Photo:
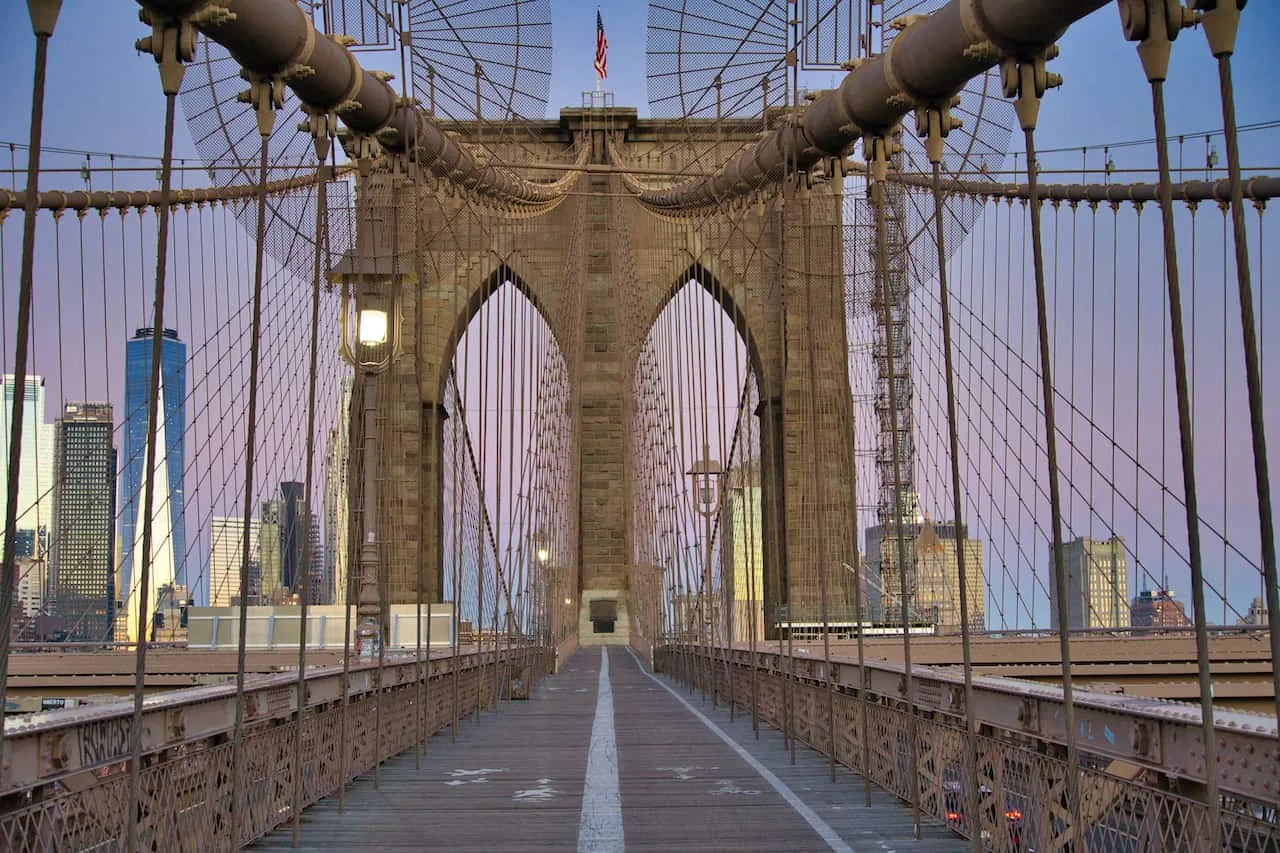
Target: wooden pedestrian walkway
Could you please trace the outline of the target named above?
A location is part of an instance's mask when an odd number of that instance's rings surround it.
[[[865,807],[862,779],[840,767],[834,784],[825,758],[801,748],[793,766],[779,733],[762,724],[758,741],[754,736],[749,715],[730,722],[726,708],[715,709],[668,679],[648,674],[629,648],[581,649],[553,676],[537,684],[531,701],[514,701],[461,724],[455,743],[447,729],[430,740],[419,771],[412,752],[383,764],[379,786],[366,775],[347,788],[345,813],[339,813],[336,797],[322,800],[303,814],[300,848],[293,848],[287,826],[254,845],[255,850],[499,851],[567,850],[600,851],[965,851],[969,844],[936,823],[924,825],[921,840],[913,840],[910,808],[888,793],[874,789],[871,808]]]

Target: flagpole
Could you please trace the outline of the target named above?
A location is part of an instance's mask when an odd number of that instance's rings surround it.
[[[597,6],[597,35],[595,69],[596,73],[596,79],[595,98],[593,98],[593,106],[603,106],[601,81],[602,83],[602,76],[601,72],[603,59],[603,51],[607,44],[604,34],[602,20],[599,6]]]

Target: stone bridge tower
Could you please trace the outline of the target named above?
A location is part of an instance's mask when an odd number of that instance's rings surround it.
[[[457,341],[485,299],[506,281],[514,283],[546,320],[568,366],[574,456],[567,530],[554,532],[567,544],[569,607],[557,596],[552,624],[583,642],[631,642],[636,531],[632,529],[632,480],[628,450],[635,364],[655,319],[669,299],[691,280],[708,289],[726,310],[745,340],[760,392],[765,625],[785,603],[794,620],[818,620],[824,584],[830,619],[849,618],[852,587],[840,564],[855,557],[851,403],[847,374],[840,199],[823,181],[802,191],[792,182],[749,203],[683,217],[658,215],[630,197],[638,173],[709,169],[761,132],[760,120],[695,123],[637,119],[635,109],[562,109],[559,121],[450,126],[486,156],[509,164],[526,177],[546,182],[549,170],[521,170],[518,164],[542,163],[575,183],[573,191],[546,213],[520,218],[459,200],[440,187],[385,174],[370,176],[358,189],[356,247],[343,275],[380,289],[399,288],[403,353],[382,378],[377,408],[384,426],[377,475],[387,497],[378,512],[387,602],[416,602],[420,559],[430,600],[442,600],[442,435],[453,407],[443,394]],[[595,633],[593,602],[597,619],[613,618],[613,633]]]

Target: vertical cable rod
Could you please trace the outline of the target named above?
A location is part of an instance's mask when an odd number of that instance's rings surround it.
[[[312,508],[316,394],[318,366],[318,345],[321,285],[327,261],[324,251],[324,235],[327,229],[327,181],[329,176],[326,161],[331,143],[327,118],[314,113],[311,118],[316,157],[314,189],[316,210],[314,233],[307,416],[304,487],[307,510],[304,516],[307,528],[302,548],[298,654],[298,676],[296,688],[297,707],[293,761],[293,787],[291,845],[298,848],[300,842],[300,825],[303,795],[302,771],[303,753],[303,727],[308,702],[305,682],[311,561],[313,557],[310,520]]]
[[[917,734],[910,638],[911,591],[907,573],[908,556],[904,528],[905,498],[902,479],[902,460],[898,416],[897,369],[895,361],[892,308],[885,207],[888,201],[885,197],[885,175],[890,159],[889,149],[893,142],[891,134],[872,138],[873,155],[868,158],[870,186],[875,217],[876,274],[882,324],[885,330],[885,368],[888,375],[888,388],[894,497],[892,509],[898,560],[900,613],[903,635],[904,689],[907,715],[910,786],[914,838],[920,838],[920,802]],[[888,519],[881,522],[887,527]]]
[[[1007,97],[1016,97],[1015,106],[1024,135],[1032,246],[1032,254],[1046,457],[1050,504],[1053,583],[1057,591],[1056,610],[1062,670],[1064,723],[1067,731],[1066,758],[1064,770],[1070,823],[1066,830],[1073,847],[1081,837],[1081,819],[1079,748],[1076,739],[1070,644],[1070,618],[1067,595],[1061,496],[1059,473],[1042,236],[1041,207],[1038,185],[1038,165],[1034,138],[1041,99],[1046,89],[1059,85],[1062,79],[1044,71],[1044,61],[1057,55],[1056,45],[1026,60],[1008,59],[1004,68],[1004,92]]]
[[[251,314],[250,358],[248,382],[244,501],[238,630],[235,713],[232,746],[233,757],[230,838],[233,848],[240,845],[242,815],[248,810],[240,805],[244,790],[244,743],[245,678],[250,550],[250,525],[253,514],[253,478],[256,450],[258,381],[261,343],[267,184],[269,139],[279,101],[275,94],[281,85],[278,80],[251,75],[251,97],[256,107],[260,140],[258,176],[255,193],[256,225],[254,256],[254,279]]]
[[[974,853],[982,853],[977,776],[978,754],[975,711],[973,701],[972,662],[966,556],[961,520],[963,511],[960,470],[960,449],[953,352],[952,323],[948,285],[944,222],[945,200],[941,184],[941,170],[943,125],[950,125],[950,116],[934,108],[927,119],[931,142],[935,141],[932,134],[937,133],[936,147],[931,149],[935,236],[937,252],[940,314],[947,404],[947,417],[953,511],[953,527],[957,561],[964,688],[967,779],[964,783],[966,803],[970,823],[969,830]]]
[[[164,318],[172,178],[173,140],[175,125],[176,98],[182,75],[182,65],[178,56],[172,57],[177,69],[176,82],[168,72],[167,57],[158,56],[166,103],[159,207],[157,211],[157,239],[150,374],[148,382],[147,418],[143,506],[141,566],[137,597],[137,630],[135,652],[135,681],[130,729],[130,806],[132,819],[127,821],[127,849],[137,849],[141,817],[146,812],[141,801],[142,743],[142,712],[145,688],[148,611],[152,560],[153,516],[156,466],[155,461]],[[176,43],[179,27],[167,28]]]
[[[1243,0],[1217,0],[1201,21],[1213,55],[1217,58],[1230,194],[1230,211],[1239,297],[1256,491],[1258,501],[1265,598],[1272,661],[1280,659],[1280,580],[1277,573],[1276,547],[1264,419],[1263,390],[1257,329],[1259,319],[1254,316],[1254,298],[1248,252],[1232,69],[1231,61]],[[1272,667],[1276,720],[1280,725],[1280,667]],[[1204,8],[1207,4],[1201,0],[1196,7]]]
[[[1175,232],[1163,86],[1163,79],[1153,79],[1151,83],[1159,174],[1159,193],[1162,216],[1163,244],[1178,421],[1191,580],[1206,783],[1205,798],[1208,804],[1210,829],[1216,840],[1221,832],[1221,804],[1219,796],[1218,761],[1202,557],[1199,508],[1196,478],[1184,326]]]
[[[0,626],[6,626],[0,633],[0,709],[5,707],[10,646],[10,638],[15,580],[17,518],[25,394],[31,320],[35,251],[35,236],[48,50],[48,43],[53,33],[60,5],[56,0],[33,0],[28,7],[36,40],[22,241],[14,364],[14,396],[11,416],[6,490],[7,498],[4,526],[3,569],[0,573]],[[4,776],[0,764],[0,779]]]

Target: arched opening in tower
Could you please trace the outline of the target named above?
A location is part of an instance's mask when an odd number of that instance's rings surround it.
[[[546,320],[512,275],[493,288],[478,306],[456,343],[441,400],[447,416],[442,426],[442,585],[445,600],[456,603],[461,636],[483,641],[489,637],[527,637],[560,642],[575,624],[576,600],[576,481],[570,375],[566,361]]]
[[[764,637],[764,549],[760,452],[759,390],[757,372],[744,321],[721,282],[697,268],[674,291],[654,322],[635,362],[629,439],[633,473],[631,521],[634,573],[632,584],[633,621],[647,639],[738,640]]]

